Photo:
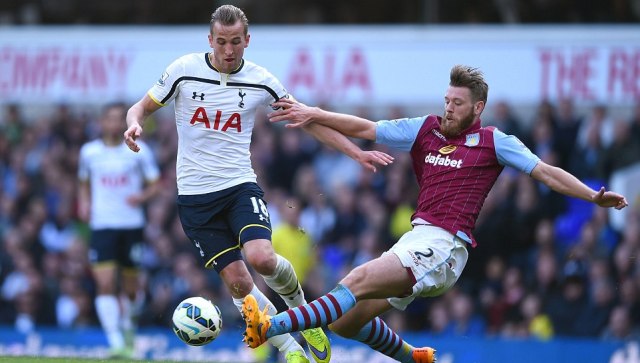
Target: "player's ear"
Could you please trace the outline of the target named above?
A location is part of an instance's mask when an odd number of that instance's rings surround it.
[[[245,37],[245,48],[247,48],[250,42],[250,35],[248,32]]]
[[[483,111],[485,107],[485,105],[484,101],[479,101],[474,104],[474,114],[476,115],[480,115]]]

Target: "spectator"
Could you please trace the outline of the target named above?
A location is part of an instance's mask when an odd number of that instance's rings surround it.
[[[606,327],[611,311],[615,305],[615,294],[614,287],[608,279],[604,278],[600,278],[591,282],[589,288],[589,302],[586,308],[583,312],[584,316],[579,316],[575,324],[577,333],[581,336],[597,338]]]
[[[561,286],[560,274],[558,264],[558,260],[554,251],[550,249],[541,249],[537,255],[535,267],[535,278],[532,284],[533,290],[540,295],[544,302],[557,299]]]
[[[450,316],[447,307],[446,302],[442,299],[433,302],[430,306],[428,311],[429,321],[429,330],[431,334],[437,337],[443,337],[447,334],[447,330],[451,323]]]
[[[259,155],[270,155],[273,160],[268,169],[268,176],[269,182],[272,186],[276,186],[285,190],[292,190],[295,175],[299,168],[310,161],[310,156],[305,153],[301,145],[305,138],[302,132],[295,131],[291,132],[281,132],[276,135],[275,142],[275,152],[263,152]],[[264,138],[264,133],[260,132],[258,140]],[[263,129],[271,129],[266,127]],[[277,167],[273,164],[277,163]]]
[[[486,324],[482,316],[476,313],[475,305],[470,295],[460,290],[453,290],[444,297],[445,300],[449,300],[449,312],[450,320],[443,332],[445,336],[452,337],[481,337],[485,334]]]
[[[281,220],[279,224],[274,224],[272,236],[272,242],[274,250],[285,258],[291,263],[300,283],[303,284],[310,270],[312,269],[316,259],[314,247],[314,242],[311,238],[300,226],[301,203],[298,199],[292,196],[286,196],[286,199],[276,206],[280,212]],[[273,298],[272,301],[277,301]]]
[[[613,173],[621,169],[640,163],[640,138],[634,138],[630,125],[626,120],[618,119],[613,121],[613,134],[611,144],[604,150],[600,159],[600,174],[605,180],[609,180]]]
[[[602,180],[601,169],[598,165],[602,165],[602,160],[605,148],[602,138],[600,136],[598,128],[594,126],[585,127],[583,123],[579,140],[576,144],[576,148],[569,160],[569,170],[580,178],[589,178]]]
[[[640,287],[634,280],[630,278],[626,278],[619,282],[620,290],[620,305],[625,306],[628,310],[630,314],[631,323],[636,326],[640,326]]]
[[[637,341],[640,337],[640,329],[636,326],[633,325],[628,307],[622,306],[616,306],[611,313],[607,326],[601,335],[602,340],[631,341]]]
[[[501,297],[503,292],[502,279],[506,268],[503,260],[499,256],[494,256],[489,259],[485,269],[485,277],[479,293],[480,306],[487,322],[487,332],[491,334],[497,333],[503,325],[508,307],[505,301]]]
[[[524,131],[521,122],[518,117],[514,114],[510,104],[504,100],[500,100],[494,104],[493,111],[493,115],[491,119],[487,124],[496,127],[505,133],[508,134],[517,136],[524,144],[530,144]]]
[[[578,139],[577,141],[579,146],[584,147],[592,142],[589,140],[593,135],[597,135],[599,145],[606,149],[612,144],[614,137],[614,127],[612,118],[608,114],[608,110],[606,106],[602,104],[599,104],[592,107],[591,113],[582,124],[578,133]]]
[[[578,260],[569,260],[563,268],[563,280],[560,294],[552,297],[547,303],[544,310],[550,316],[554,326],[554,330],[558,336],[579,336],[583,333],[577,327],[580,318],[585,316],[588,302],[586,291],[586,283],[585,268],[582,262]]]
[[[520,313],[522,314],[524,326],[529,336],[542,340],[549,340],[554,334],[553,325],[549,316],[542,311],[542,302],[539,296],[533,292],[525,296],[520,306]]]
[[[633,108],[632,114],[630,118],[629,123],[631,127],[632,138],[636,140],[640,139],[640,102],[637,102]],[[638,8],[640,11],[640,1],[638,4]]]
[[[10,145],[16,146],[20,143],[22,139],[22,135],[26,126],[24,118],[21,111],[21,105],[14,103],[6,106],[6,113],[2,120],[0,123],[0,131],[6,138]]]
[[[557,114],[555,119],[553,136],[554,134],[553,147],[558,156],[558,166],[565,168],[569,168],[572,153],[574,152],[578,133],[582,122],[582,118],[576,114],[574,104],[572,99],[566,97],[559,100],[557,108]]]

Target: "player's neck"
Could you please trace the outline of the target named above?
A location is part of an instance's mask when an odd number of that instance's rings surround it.
[[[122,142],[122,140],[118,137],[119,138],[113,137],[106,137],[106,136],[102,138],[102,139],[105,145],[110,146],[117,146],[121,144]]]
[[[224,68],[219,65],[215,63],[215,61],[214,52],[209,52],[208,55],[208,59],[210,64],[216,71],[220,73],[231,74],[237,71],[242,67],[244,63],[243,59],[241,60],[237,67],[236,67],[232,70],[228,72],[221,70]]]

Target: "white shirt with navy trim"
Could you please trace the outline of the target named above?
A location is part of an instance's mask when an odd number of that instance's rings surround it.
[[[222,190],[246,182],[256,182],[257,177],[251,165],[250,152],[250,144],[257,112],[262,109],[268,110],[271,103],[289,95],[279,80],[264,68],[245,60],[237,70],[228,74],[217,71],[210,62],[207,53],[193,53],[181,57],[170,64],[156,84],[147,93],[154,101],[163,106],[175,100],[175,118],[179,141],[176,167],[178,194],[189,195],[203,194]]]
[[[137,153],[131,152],[124,142],[115,146],[106,145],[101,138],[87,143],[81,146],[78,170],[78,179],[84,182],[89,182],[91,195],[90,228],[95,229],[104,229],[108,228],[121,229],[142,228],[145,223],[143,207],[139,205],[131,205],[126,201],[130,196],[140,194],[145,187],[145,183],[155,181],[159,178],[160,172],[151,150],[143,141],[138,140],[141,150]]]

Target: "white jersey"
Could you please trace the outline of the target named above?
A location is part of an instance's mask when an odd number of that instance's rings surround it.
[[[178,146],[176,167],[178,194],[183,195],[203,194],[225,189],[246,182],[256,182],[257,177],[251,165],[250,152],[250,144],[257,111],[286,96],[287,92],[279,80],[262,67],[244,60],[239,69],[229,74],[222,73],[216,70],[210,61],[207,53],[192,53],[179,58],[168,67],[159,80],[149,91],[148,95],[161,106],[175,99],[175,114],[178,137]]]
[[[151,182],[157,180],[159,176],[159,170],[150,149],[142,141],[138,140],[141,150],[137,153],[132,152],[124,143],[114,146],[108,146],[100,139],[96,139],[83,145],[80,152],[78,176],[81,181],[90,183],[91,201],[90,228],[95,229],[103,229],[110,228],[121,229],[140,228],[144,226],[145,221],[144,212],[142,206],[132,206],[127,203],[127,198],[143,191],[145,182]]]

